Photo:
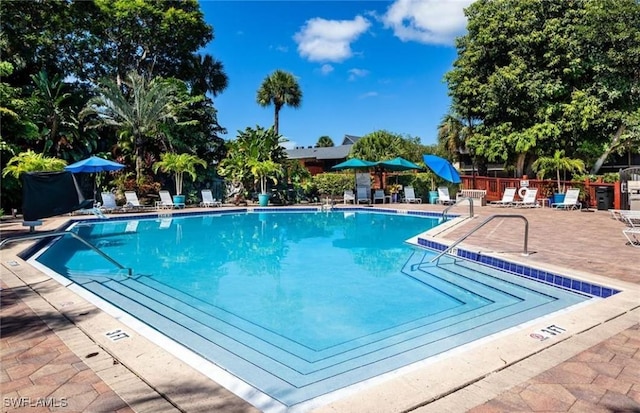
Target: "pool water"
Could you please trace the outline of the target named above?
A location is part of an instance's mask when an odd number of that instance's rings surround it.
[[[354,211],[305,213],[238,213],[79,224],[70,229],[134,272],[131,278],[71,237],[62,238],[36,258],[39,262],[225,369],[284,405],[291,406],[426,358],[477,339],[586,300],[586,296],[488,268],[475,263],[444,257],[437,265],[428,263],[435,253],[407,246],[403,241],[438,224],[438,219],[419,216]]]

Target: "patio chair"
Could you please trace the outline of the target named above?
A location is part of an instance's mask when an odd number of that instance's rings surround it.
[[[118,206],[117,207],[115,195],[110,192],[101,192],[102,205],[98,208],[103,212],[109,213],[111,212],[120,211],[122,208]]]
[[[448,187],[438,187],[437,191],[438,193],[438,197],[437,201],[439,204],[446,205],[451,205],[455,203],[455,201],[451,199]]]
[[[538,207],[537,198],[538,188],[528,188],[525,192],[523,199],[520,201],[515,201],[511,204],[518,208],[534,207]]]
[[[169,191],[165,190],[160,190],[159,192],[160,200],[155,202],[156,209],[172,209],[176,206],[175,205]]]
[[[202,201],[199,206],[206,207],[218,207],[222,206],[222,202],[214,198],[210,189],[205,189],[201,190],[202,200]]]
[[[623,233],[628,240],[628,245],[631,245],[635,247],[639,247],[640,249],[640,227],[634,227],[632,228],[626,228],[622,230]]]
[[[377,200],[380,200],[383,204],[391,201],[391,197],[387,195],[385,195],[384,190],[380,189],[374,191],[373,202],[375,204]]]
[[[140,203],[136,193],[133,191],[125,191],[125,195],[126,203],[123,209],[127,209],[144,210],[150,208],[152,208],[144,205]]]
[[[354,190],[345,190],[343,196],[343,203],[345,204],[350,203],[355,204],[355,195],[353,191]]]
[[[489,203],[490,206],[503,207],[508,207],[512,205],[513,204],[516,192],[516,188],[514,187],[509,187],[505,189],[501,200],[497,201],[493,201]]]
[[[580,189],[576,188],[568,189],[565,195],[563,202],[559,203],[552,203],[550,207],[557,209],[573,210],[577,209],[581,209],[582,205],[579,200]]]
[[[356,191],[357,197],[357,203],[359,204],[363,202],[370,204],[371,202],[370,195],[370,191],[369,187],[359,186]]]
[[[414,189],[412,186],[406,186],[404,189],[404,198],[401,200],[405,203],[418,203],[418,204],[422,203],[422,199],[416,197]]]

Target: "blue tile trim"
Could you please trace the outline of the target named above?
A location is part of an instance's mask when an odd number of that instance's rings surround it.
[[[584,281],[523,265],[514,263],[498,258],[491,257],[465,250],[458,249],[457,253],[458,257],[477,262],[494,268],[512,273],[522,277],[554,285],[560,288],[571,290],[578,293],[604,298],[617,294],[620,290]],[[418,238],[418,244],[424,247],[438,251],[442,251],[446,249],[446,245],[422,238]]]

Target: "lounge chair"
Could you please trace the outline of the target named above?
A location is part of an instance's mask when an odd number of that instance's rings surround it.
[[[363,202],[369,204],[371,203],[370,194],[370,189],[367,187],[359,186],[361,187],[357,187],[357,203],[359,204]]]
[[[416,197],[414,189],[412,186],[406,186],[404,189],[404,197],[402,198],[402,202],[405,203],[418,203],[418,204],[422,203],[422,199],[417,197]]]
[[[156,209],[172,209],[176,206],[175,205],[169,191],[164,190],[160,190],[159,192],[160,200],[155,202]]]
[[[515,201],[511,204],[515,207],[523,208],[528,207],[535,207],[539,206],[537,202],[537,196],[538,188],[528,188],[525,192],[523,199],[520,201]]]
[[[446,205],[451,205],[455,203],[455,201],[451,199],[449,192],[448,187],[438,187],[437,191],[438,193],[438,197],[437,201],[439,204]]]
[[[126,203],[124,207],[124,209],[128,209],[143,210],[150,208],[150,207],[142,205],[139,201],[137,194],[133,191],[125,191],[125,195]]]
[[[490,206],[503,207],[507,207],[512,205],[514,201],[514,199],[516,192],[516,188],[514,187],[507,187],[509,188],[505,188],[502,198],[500,201],[493,201],[489,203]]]
[[[628,240],[628,244],[640,248],[640,227],[636,227],[632,228],[626,228],[622,230],[623,233]]]
[[[214,198],[210,189],[205,189],[201,190],[202,200],[202,201],[199,206],[208,207],[218,207],[222,206],[222,202]]]
[[[350,203],[355,204],[355,195],[353,191],[354,190],[345,190],[343,196],[343,203],[345,204]]]
[[[568,210],[581,209],[582,205],[579,200],[580,189],[575,188],[571,189],[568,189],[565,195],[563,202],[559,203],[552,203],[550,207],[557,209],[563,209]]]
[[[390,203],[391,197],[387,195],[385,195],[384,190],[378,189],[380,190],[375,190],[373,197],[373,203],[375,204],[377,200],[380,200],[383,204],[388,202]]]

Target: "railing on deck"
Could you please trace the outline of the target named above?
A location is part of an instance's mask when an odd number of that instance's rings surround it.
[[[486,190],[486,201],[488,202],[501,200],[504,192],[505,188],[511,187],[520,188],[522,179],[528,181],[528,188],[538,188],[538,198],[542,199],[546,198],[545,190],[551,186],[555,187],[557,184],[555,180],[542,180],[521,178],[503,178],[465,175],[460,177],[462,181],[461,188],[463,189]],[[621,209],[621,199],[620,184],[614,183],[592,182],[588,180],[582,182],[574,181],[560,181],[567,188],[580,188],[582,193],[585,195],[585,200],[590,208],[595,208],[598,204],[596,189],[600,187],[612,188],[613,195],[613,203],[612,207],[615,209]]]

